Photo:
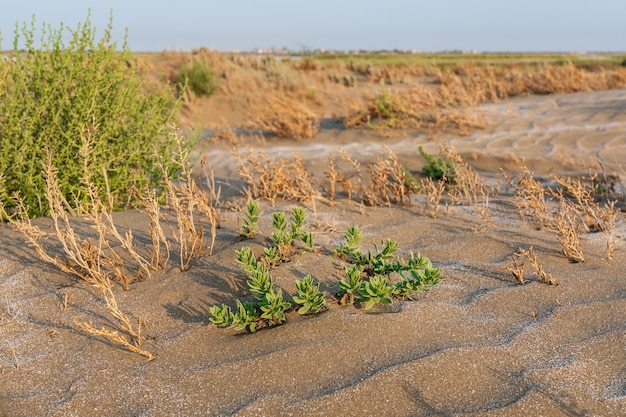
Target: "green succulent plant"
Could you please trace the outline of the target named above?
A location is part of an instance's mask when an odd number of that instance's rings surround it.
[[[291,307],[291,303],[284,301],[282,291],[281,289],[275,290],[271,288],[264,293],[258,305],[261,311],[262,311],[261,318],[267,320],[268,326],[274,326],[282,323],[286,320],[285,316],[285,312]]]
[[[336,248],[333,255],[340,257],[350,260],[354,258],[360,259],[361,257],[360,244],[363,238],[363,236],[358,227],[359,226],[349,226],[344,236],[345,238],[345,243],[343,243]]]
[[[352,265],[345,268],[346,279],[339,279],[339,285],[340,289],[339,294],[341,297],[340,304],[346,304],[346,302],[349,298],[348,304],[354,304],[355,296],[361,287],[362,283],[362,278],[363,268],[359,265]]]
[[[258,268],[258,263],[256,258],[249,246],[243,246],[239,251],[235,251],[236,257],[236,261],[240,268],[244,270],[245,272],[250,273]]]
[[[328,308],[328,304],[324,297],[324,293],[319,290],[320,283],[315,283],[311,275],[307,274],[301,281],[296,279],[295,284],[298,291],[298,295],[294,296],[293,299],[295,303],[301,305],[297,312],[302,315],[307,314],[316,314],[325,310]]]
[[[306,214],[306,209],[297,207],[293,209],[288,223],[284,213],[280,212],[274,213],[273,218],[273,225],[274,231],[270,237],[276,249],[266,249],[266,259],[269,265],[275,265],[289,259],[292,253],[295,240],[298,239],[309,249],[313,249],[313,238],[310,232],[303,230],[306,226],[305,220]]]
[[[248,203],[246,207],[246,211],[244,215],[244,219],[243,223],[240,228],[239,235],[246,239],[251,239],[256,235],[258,228],[258,223],[260,214],[259,210],[258,201],[253,201]]]
[[[412,299],[416,292],[425,291],[440,281],[440,268],[433,268],[429,259],[418,254],[411,253],[408,260],[393,257],[398,250],[398,243],[389,239],[382,242],[381,246],[375,245],[375,251],[363,255],[359,245],[363,237],[355,225],[347,229],[344,242],[334,251],[335,255],[349,261],[352,265],[346,268],[346,279],[339,279],[339,293],[341,297],[340,304],[354,304],[355,298],[364,303],[367,310],[377,302],[388,303],[394,298],[403,299]],[[392,274],[401,280],[394,285],[387,284],[388,280],[392,278]]]
[[[365,304],[365,309],[371,309],[376,303],[391,304],[392,302],[391,296],[393,295],[394,290],[394,286],[388,285],[386,277],[382,275],[373,275],[369,281],[364,281],[358,291],[358,296],[360,301]]]

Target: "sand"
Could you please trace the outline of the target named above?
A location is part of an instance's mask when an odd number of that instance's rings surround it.
[[[616,230],[618,252],[607,262],[604,234],[584,234],[585,263],[570,263],[562,253],[552,231],[537,230],[521,219],[512,203],[512,195],[506,193],[489,200],[494,226],[486,225],[474,207],[454,206],[434,219],[423,213],[424,196],[415,197],[410,206],[361,207],[342,198],[332,208],[322,202],[305,205],[317,250],[294,255],[291,261],[271,270],[276,284],[295,295],[294,279],[312,273],[332,301],[343,263],[331,255],[349,224],[362,227],[366,250],[387,237],[398,241],[402,257],[418,251],[442,269],[443,281],[415,299],[369,310],[331,303],[329,310],[317,316],[301,317],[290,311],[286,325],[251,334],[212,327],[208,307],[246,297],[246,276],[234,265],[234,250],[248,244],[258,254],[271,232],[272,212],[292,210],[294,202],[263,203],[259,237],[244,242],[236,235],[241,214],[224,208],[213,256],[204,256],[185,273],[174,266],[146,281],[132,284],[130,291],[114,290],[125,313],[146,316],[145,347],[157,356],[152,362],[79,331],[75,320],[92,320],[96,324],[111,324],[99,294],[85,284],[43,263],[10,225],[0,225],[0,416],[299,416],[617,416],[626,415],[626,225],[624,212],[620,213]],[[564,175],[587,173],[600,157],[608,174],[626,177],[626,90],[523,98],[482,106],[490,127],[466,137],[442,135],[435,139],[452,144],[489,182],[496,183],[500,166],[514,172],[522,159],[541,177],[551,168]],[[344,148],[363,161],[374,160],[386,146],[398,154],[402,163],[415,173],[424,165],[416,146],[437,154],[437,141],[420,134],[385,140],[362,131],[325,130],[314,139],[298,142],[272,140],[251,146],[278,158],[298,154],[321,183],[329,156]],[[228,144],[201,142],[197,152],[210,149],[209,162],[232,205],[242,203],[235,189],[241,186]],[[520,286],[505,268],[514,252],[532,245],[543,267],[559,285],[545,285],[527,270],[528,283]],[[132,227],[138,241],[148,241],[140,213],[131,211],[116,215],[121,226]],[[48,219],[38,219],[41,228],[51,227]]]

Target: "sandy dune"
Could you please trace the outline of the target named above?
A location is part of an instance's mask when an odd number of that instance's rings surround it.
[[[585,263],[569,263],[552,232],[534,229],[522,222],[508,194],[489,200],[494,226],[487,226],[473,207],[454,206],[433,219],[423,213],[424,196],[415,196],[411,206],[362,209],[344,199],[331,208],[320,202],[308,208],[308,219],[318,250],[295,255],[292,260],[271,270],[276,284],[295,295],[294,279],[312,273],[332,300],[341,271],[341,262],[329,254],[340,243],[347,225],[360,225],[364,231],[366,249],[388,237],[398,241],[402,256],[418,251],[442,269],[444,280],[429,292],[420,294],[416,301],[405,301],[367,311],[334,303],[328,312],[303,318],[290,311],[286,325],[251,334],[213,328],[209,321],[208,307],[246,297],[246,276],[234,264],[234,251],[246,243],[258,254],[270,235],[272,212],[290,210],[294,203],[262,204],[261,232],[257,238],[243,243],[237,235],[239,213],[225,210],[213,256],[204,256],[185,274],[174,267],[144,282],[134,283],[128,293],[116,288],[119,305],[130,315],[144,315],[147,321],[145,348],[157,356],[152,362],[82,333],[74,324],[76,320],[111,323],[99,295],[87,286],[43,263],[8,224],[0,227],[0,416],[423,416],[617,416],[626,415],[626,219],[622,211],[617,223],[618,249],[612,261],[607,261],[604,234],[584,234]],[[588,172],[600,156],[608,174],[626,176],[626,90],[516,99],[482,107],[491,127],[464,137],[438,137],[451,144],[489,180],[497,179],[499,166],[509,170],[520,169],[516,161],[523,160],[538,174],[545,175],[550,167],[568,176]],[[424,136],[386,140],[355,131],[323,131],[318,138],[298,143],[272,140],[256,146],[275,158],[299,154],[321,183],[329,156],[344,148],[361,160],[373,160],[387,146],[398,154],[402,163],[416,173],[424,165],[416,146],[437,154],[437,142]],[[533,245],[544,268],[559,284],[549,287],[527,272],[528,284],[520,286],[505,268],[514,251]],[[218,180],[239,187],[236,166],[226,144],[211,144],[209,160]],[[138,241],[149,241],[139,212],[119,213],[120,225],[132,227]],[[39,219],[41,227],[50,227],[48,219]],[[65,295],[71,295],[66,309],[62,307]]]

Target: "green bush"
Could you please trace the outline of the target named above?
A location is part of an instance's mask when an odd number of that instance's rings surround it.
[[[148,87],[143,77],[136,72],[130,51],[125,39],[121,52],[117,52],[118,44],[111,41],[112,17],[101,39],[95,40],[96,29],[91,24],[88,16],[86,22],[72,31],[62,25],[57,30],[46,24],[42,25],[41,44],[35,47],[35,21],[16,26],[13,52],[0,62],[0,172],[5,173],[4,184],[6,191],[0,198],[8,208],[13,204],[9,196],[17,191],[29,207],[30,216],[45,215],[48,211],[44,197],[45,183],[42,167],[49,153],[53,165],[59,169],[58,178],[63,193],[70,203],[87,199],[81,179],[87,169],[91,175],[91,180],[117,209],[129,204],[132,188],[154,187],[161,183],[162,173],[157,161],[162,161],[168,174],[176,174],[178,167],[171,157],[176,144],[170,135],[181,104],[170,86]],[[67,33],[72,34],[68,44],[62,40]],[[88,148],[89,155],[85,158],[78,157]],[[21,41],[26,46],[22,51],[18,47]]]
[[[214,69],[201,62],[196,60],[190,67],[186,66],[182,66],[179,70],[178,79],[181,84],[187,84],[188,88],[198,97],[205,96],[209,96],[216,92],[219,87],[219,79]]]

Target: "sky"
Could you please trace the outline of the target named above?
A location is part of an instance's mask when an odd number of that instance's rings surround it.
[[[128,28],[128,46],[135,51],[190,50],[201,47],[226,51],[286,47],[292,50],[387,50],[398,49],[426,51],[454,50],[496,52],[512,51],[535,52],[626,51],[626,0],[323,0],[309,1],[287,0],[98,0],[4,0],[0,21],[3,51],[12,48],[16,22],[30,22],[34,14],[39,28],[44,21],[58,28],[61,22],[72,29],[85,20],[90,9],[92,24],[100,31],[107,26],[112,10],[114,40],[121,42]]]

